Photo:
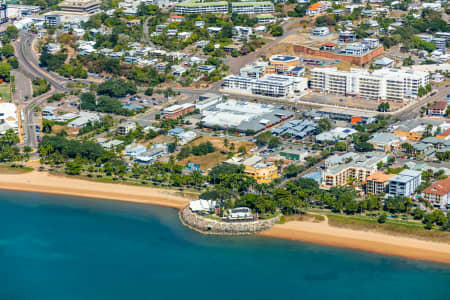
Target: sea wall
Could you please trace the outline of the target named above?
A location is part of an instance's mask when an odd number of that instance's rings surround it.
[[[180,220],[183,224],[193,230],[207,234],[230,235],[246,235],[253,234],[272,228],[272,226],[280,220],[280,215],[271,219],[263,220],[239,222],[228,222],[216,220],[201,216],[194,213],[187,207],[179,211]]]

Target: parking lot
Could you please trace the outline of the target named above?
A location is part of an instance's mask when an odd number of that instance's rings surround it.
[[[310,102],[314,105],[315,104],[323,104],[355,108],[372,110],[376,111],[380,103],[380,102],[375,100],[363,99],[350,96],[330,95],[316,93],[312,92],[300,98],[300,100]],[[389,101],[391,111],[396,110],[400,108],[406,104]]]

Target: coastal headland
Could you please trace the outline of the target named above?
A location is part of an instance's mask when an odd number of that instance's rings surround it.
[[[262,236],[308,242],[330,246],[347,248],[409,258],[450,264],[450,244],[426,241],[406,237],[390,235],[376,232],[334,227],[329,225],[327,221],[320,222],[308,221],[293,221],[283,224],[276,224],[272,228],[259,233]],[[52,175],[46,172],[33,171],[19,174],[0,174],[0,189],[19,191],[55,194],[104,199],[155,205],[184,209],[188,204],[190,200],[179,195],[174,191],[138,186],[93,181]]]

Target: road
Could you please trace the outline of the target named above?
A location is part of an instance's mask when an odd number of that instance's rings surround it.
[[[238,74],[241,68],[247,64],[255,61],[259,58],[264,55],[266,51],[275,45],[288,36],[294,33],[299,29],[296,27],[289,29],[289,27],[299,20],[297,19],[290,19],[282,25],[283,29],[283,35],[274,39],[255,51],[244,56],[234,57],[230,57],[225,60],[226,65],[230,66],[231,70],[233,74]]]
[[[46,72],[41,69],[38,64],[36,55],[32,52],[31,45],[35,35],[23,31],[19,33],[19,37],[13,44],[19,63],[19,70],[24,76],[18,76],[15,81],[16,89],[23,89],[23,93],[20,95],[24,98],[18,101],[23,101],[22,111],[23,113],[23,120],[22,125],[24,136],[24,144],[32,147],[36,149],[38,145],[37,136],[35,129],[35,122],[33,114],[33,108],[40,105],[49,97],[55,93],[65,91],[63,84],[59,81],[56,80]],[[25,102],[25,94],[32,94],[29,78],[45,78],[50,83],[52,87],[51,91]]]

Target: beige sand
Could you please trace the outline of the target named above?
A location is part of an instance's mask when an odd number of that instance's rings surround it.
[[[46,172],[40,172],[34,171],[29,173],[17,174],[0,174],[0,189],[33,192],[67,195],[113,200],[117,200],[178,208],[182,208],[189,204],[189,200],[179,196],[174,195],[174,193],[168,190],[157,189],[145,187],[120,184],[104,183],[67,177],[63,177],[52,175]]]
[[[326,221],[318,223],[306,221],[293,221],[283,224],[277,224],[271,229],[259,234],[263,236],[286,239],[303,241],[318,244],[355,249],[390,255],[406,257],[415,259],[432,261],[450,264],[450,244],[425,241],[405,237],[393,236],[375,232],[347,229],[329,226]]]
[[[377,233],[346,229],[329,226],[326,222],[317,223],[293,221],[282,225],[276,225],[271,229],[261,233],[259,235],[277,238],[296,240],[319,244],[349,248],[417,259],[440,262],[450,264],[450,245],[424,241],[403,237],[393,236]],[[0,189],[57,194],[133,202],[179,208],[185,207],[190,202],[185,198],[181,197],[170,191],[144,187],[119,184],[105,183],[51,175],[46,172],[33,172],[18,174],[0,174]]]

